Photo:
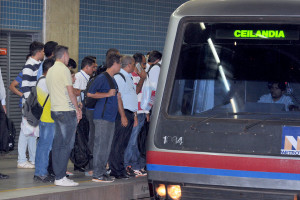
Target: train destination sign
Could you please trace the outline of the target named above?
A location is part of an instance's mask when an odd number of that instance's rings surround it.
[[[234,33],[234,37],[239,38],[255,38],[259,37],[260,38],[285,38],[285,34],[284,30],[235,30]]]
[[[216,31],[216,38],[219,39],[255,39],[284,40],[298,40],[299,38],[299,31],[295,30],[272,29],[261,29],[257,30],[245,29],[234,29],[230,30],[222,29]]]

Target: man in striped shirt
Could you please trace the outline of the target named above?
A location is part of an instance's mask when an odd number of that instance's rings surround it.
[[[41,62],[44,58],[44,44],[36,41],[30,44],[30,56],[26,62],[24,67],[22,71],[23,75],[22,80],[22,86],[21,88],[23,92],[23,96],[22,103],[24,103],[28,97],[30,93],[32,87],[36,86],[37,76],[38,69]],[[36,138],[33,133],[35,128],[29,125],[24,117],[22,117],[21,128],[18,145],[18,168],[34,168],[35,161],[36,143]],[[29,162],[27,161],[26,154],[27,145],[28,145],[29,155]]]

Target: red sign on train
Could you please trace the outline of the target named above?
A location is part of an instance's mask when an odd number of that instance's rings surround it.
[[[7,48],[0,48],[0,55],[7,55]]]

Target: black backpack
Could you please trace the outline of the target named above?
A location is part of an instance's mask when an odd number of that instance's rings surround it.
[[[38,126],[41,115],[42,115],[43,109],[49,97],[49,93],[48,95],[44,102],[43,106],[40,105],[37,98],[37,93],[36,86],[31,88],[31,91],[23,106],[22,113],[23,111],[23,115],[27,120],[28,124],[35,127]],[[36,84],[37,85],[39,81],[44,78],[44,76],[40,78],[39,79]]]
[[[8,150],[10,151],[14,150],[15,145],[16,129],[14,125],[13,121],[8,118],[7,119],[6,123],[7,121],[8,135]]]
[[[106,71],[107,68],[105,64],[101,64],[103,65],[98,66],[96,73],[96,76]]]
[[[71,153],[70,158],[70,159],[74,164],[75,165],[80,168],[84,168],[89,162],[91,158],[92,160],[92,154],[90,150],[89,149],[88,143],[89,129],[89,122],[86,116],[82,114],[82,118],[78,124],[77,127],[76,133],[74,146]]]
[[[87,94],[91,85],[92,85],[94,81],[97,77],[98,75],[90,79],[85,90],[84,91],[84,99],[83,101],[84,107],[89,108],[94,108],[96,104],[97,101],[98,100],[87,96]]]
[[[15,141],[16,131],[14,124],[5,114],[3,114],[3,117],[4,117],[0,123],[1,127],[0,136],[0,151],[2,151],[6,152],[14,150]],[[5,118],[4,116],[5,115]]]
[[[85,92],[84,90],[84,106],[87,108],[95,108],[95,106],[97,102],[98,99],[93,98],[89,97],[87,97],[87,94],[91,85],[92,85],[94,81],[97,77],[97,76],[93,78],[88,82]],[[115,85],[111,77],[107,72],[103,72],[102,74],[107,78],[109,85],[111,89],[116,89],[115,86]],[[107,98],[106,98],[104,106],[105,107],[107,102]],[[104,110],[103,111],[104,113]],[[103,116],[103,113],[102,114]]]

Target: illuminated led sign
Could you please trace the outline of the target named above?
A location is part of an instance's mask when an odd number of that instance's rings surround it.
[[[246,39],[275,40],[299,40],[299,32],[298,30],[294,30],[274,29],[258,29],[260,30],[254,29],[220,29],[216,30],[216,38],[219,39]]]
[[[260,38],[285,38],[285,32],[282,30],[235,30],[234,33],[234,37],[239,38],[255,38],[259,37]]]

